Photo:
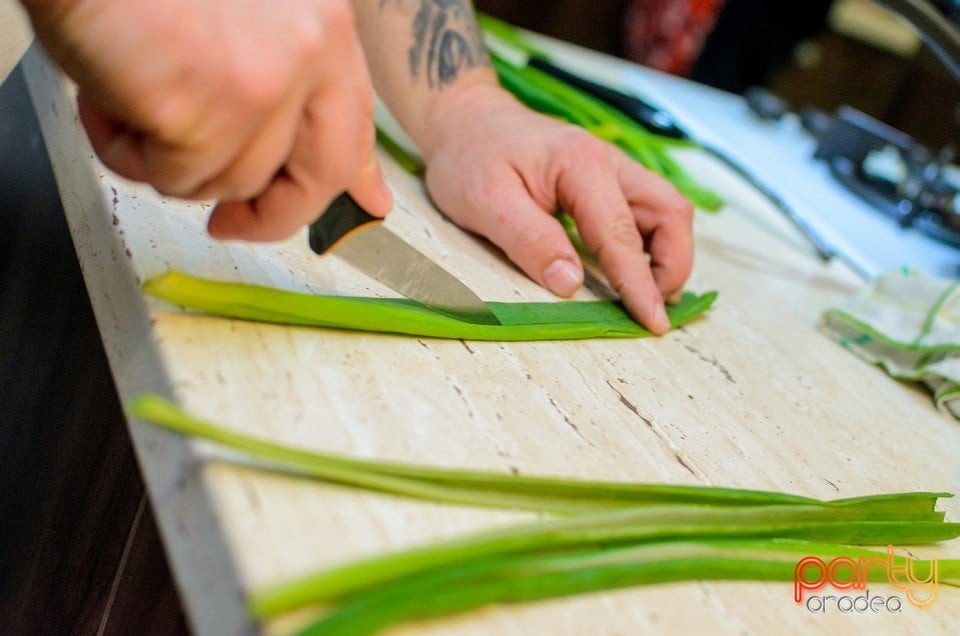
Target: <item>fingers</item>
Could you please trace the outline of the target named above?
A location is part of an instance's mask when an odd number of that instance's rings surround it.
[[[106,166],[120,175],[133,180],[143,181],[147,172],[144,164],[142,147],[144,138],[132,134],[120,121],[110,115],[86,95],[82,90],[77,97],[77,103],[79,116],[94,150]]]
[[[344,32],[336,35],[343,40],[336,48],[344,54],[338,71],[322,77],[318,88],[308,99],[299,117],[288,154],[280,153],[283,168],[249,201],[222,202],[212,211],[207,230],[216,238],[268,241],[284,239],[317,218],[340,192],[348,189],[360,205],[375,215],[385,215],[392,205],[392,197],[373,154],[375,131],[373,120],[373,93],[358,41],[349,39]],[[271,150],[277,150],[268,141],[278,138],[274,131],[264,130],[266,153],[256,147],[248,148],[258,159],[233,166],[238,171],[256,173]]]
[[[462,226],[486,237],[502,249],[511,260],[535,281],[560,296],[569,297],[584,283],[582,263],[559,222],[534,202],[519,176],[512,172],[506,172],[492,181],[496,186],[473,198],[477,205],[466,214],[461,210],[453,210],[452,217]]]
[[[275,145],[278,140],[278,127],[260,124],[259,117],[248,117],[246,122],[221,122],[206,133],[210,143],[203,138],[175,142],[168,139],[188,138],[180,133],[167,132],[158,135],[155,123],[139,122],[130,115],[123,122],[101,107],[82,91],[77,98],[79,115],[95,151],[105,166],[128,179],[149,183],[161,194],[186,198],[226,197],[243,188],[250,188],[250,175],[258,170],[266,176],[260,176],[260,189],[279,161],[276,153],[265,153],[262,144],[251,152],[242,148],[252,134],[262,131],[253,142],[266,139]],[[229,165],[233,156],[245,161],[257,156],[261,165],[252,170],[241,162],[236,166]],[[273,167],[265,172],[262,165],[273,160]],[[286,137],[292,136],[293,125],[288,123]],[[268,135],[261,134],[266,128]]]
[[[376,130],[374,122],[374,99],[371,79],[366,65],[363,51],[358,41],[355,41],[354,72],[363,82],[359,95],[361,134],[357,142],[360,154],[357,172],[347,188],[348,192],[363,209],[376,216],[385,216],[392,207],[392,194],[383,177],[382,172],[373,152],[376,142]]]
[[[73,67],[80,82],[79,111],[94,148],[106,166],[126,178],[148,183],[163,194],[185,198],[220,199],[208,223],[211,233],[222,238],[273,240],[284,238],[318,216],[335,196],[346,189],[371,213],[385,216],[393,202],[374,155],[373,99],[370,81],[354,25],[352,5],[346,0],[329,0],[322,3],[284,3],[278,7],[257,6],[225,16],[222,47],[196,48],[198,35],[192,30],[162,22],[142,32],[127,30],[125,13],[106,3],[101,12],[86,16],[85,29],[74,29],[79,60]],[[217,4],[184,3],[184,10],[203,24],[222,17]],[[137,15],[154,16],[170,11],[145,2]],[[129,59],[141,60],[142,73],[130,73]],[[112,38],[88,39],[100,33],[114,34]],[[70,47],[62,57],[69,63],[72,58]],[[153,25],[157,20],[133,22]]]
[[[373,119],[373,94],[359,42],[353,39],[337,47],[345,53],[340,71],[331,75],[330,81],[311,97],[303,113],[289,154],[280,173],[272,179],[264,190],[251,201],[242,203],[222,203],[215,208],[208,222],[208,230],[213,237],[266,241],[284,239],[317,218],[338,194],[347,189],[363,208],[375,215],[384,216],[392,207],[392,197],[373,153],[376,140]]]
[[[296,133],[290,155],[282,170],[257,197],[250,201],[221,203],[213,210],[208,223],[208,230],[213,237],[265,241],[282,240],[319,216],[336,195],[359,180],[356,187],[365,205],[372,205],[377,212],[385,213],[390,208],[389,192],[373,159],[372,148],[374,141],[371,121],[367,116],[366,101],[370,98],[369,87],[362,83],[366,76],[346,78],[357,84],[314,95],[307,105]],[[358,139],[365,146],[359,148]]]
[[[694,250],[692,226],[694,209],[692,203],[663,177],[645,169],[616,149],[612,149],[620,185],[632,212],[638,228],[646,243],[646,248],[650,256],[650,269],[657,287],[668,303],[678,302],[682,293],[682,289],[692,270]]]
[[[583,142],[581,149],[563,169],[558,184],[560,203],[575,219],[585,244],[596,256],[608,280],[631,315],[654,333],[663,334],[671,327],[665,311],[663,296],[655,280],[645,255],[644,244],[637,222],[620,182],[619,167],[611,164],[614,160],[606,147],[591,142]]]
[[[375,216],[384,216],[391,210],[393,202],[392,194],[384,178],[379,164],[373,152],[376,141],[376,132],[373,118],[371,94],[370,113],[365,113],[361,123],[363,134],[360,138],[359,144],[360,160],[359,164],[360,168],[347,188],[348,192],[363,209]]]
[[[345,182],[348,177],[338,159],[343,149],[350,147],[349,131],[357,128],[344,121],[339,127],[324,126],[325,122],[331,123],[332,112],[343,100],[343,96],[332,96],[327,101],[317,96],[305,111],[296,135],[290,156],[284,167],[270,182],[266,189],[252,200],[241,202],[223,202],[214,209],[208,222],[208,230],[214,238],[260,241],[282,240],[319,216],[338,192],[333,184]]]
[[[393,203],[392,194],[384,178],[379,164],[371,152],[365,164],[358,173],[352,184],[347,190],[357,203],[365,210],[375,216],[383,217],[391,210]]]
[[[237,151],[229,164],[205,183],[199,184],[196,189],[180,196],[196,199],[219,199],[225,201],[242,201],[250,199],[265,191],[277,172],[277,167],[283,165],[292,152],[296,133],[302,117],[302,98],[298,95],[285,102],[255,130],[251,139]]]

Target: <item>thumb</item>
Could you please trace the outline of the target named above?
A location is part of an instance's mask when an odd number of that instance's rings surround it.
[[[365,210],[375,216],[383,217],[392,209],[393,199],[391,191],[384,179],[378,162],[372,154],[367,163],[359,170],[352,183],[347,190],[357,203]]]

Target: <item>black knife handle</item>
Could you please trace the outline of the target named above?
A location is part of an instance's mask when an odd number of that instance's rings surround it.
[[[541,57],[534,56],[528,61],[528,65],[591,95],[613,107],[633,119],[649,131],[662,136],[683,140],[688,139],[689,135],[681,128],[667,111],[656,107],[639,98],[583,78],[564,69]]]
[[[316,254],[324,254],[329,250],[341,239],[349,233],[362,226],[383,221],[383,219],[371,215],[356,203],[348,193],[344,192],[334,199],[323,214],[309,226],[309,246]]]

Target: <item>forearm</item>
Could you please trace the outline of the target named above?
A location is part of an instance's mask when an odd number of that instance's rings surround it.
[[[470,0],[354,0],[359,31],[377,92],[426,157],[430,155],[436,143],[433,133],[439,116],[444,112],[465,107],[465,93],[478,86],[488,86],[499,91],[497,81],[485,49]]]
[[[500,87],[485,51],[470,0],[353,0],[359,31],[376,90],[418,146],[426,164],[425,183],[435,205],[462,227],[488,238],[533,279],[560,296],[571,296],[584,282],[581,260],[553,212],[560,208],[572,215],[585,244],[597,257],[609,283],[635,318],[658,334],[670,329],[663,300],[677,298],[692,266],[692,207],[668,182],[647,171],[617,148],[581,129],[531,111]]]

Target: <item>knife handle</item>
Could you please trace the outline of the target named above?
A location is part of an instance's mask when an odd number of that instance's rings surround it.
[[[309,246],[316,254],[323,254],[335,248],[336,244],[347,235],[357,229],[371,224],[384,222],[382,218],[375,217],[364,210],[346,191],[333,200],[324,213],[309,226]]]
[[[654,106],[640,98],[592,81],[564,69],[541,57],[532,56],[528,62],[529,66],[549,75],[593,96],[625,114],[649,131],[662,136],[682,140],[689,139],[689,135],[676,121],[668,111]]]

